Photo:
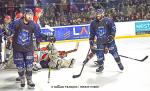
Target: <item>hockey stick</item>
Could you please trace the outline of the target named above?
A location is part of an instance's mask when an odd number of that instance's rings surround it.
[[[4,49],[5,47],[4,52],[4,62],[6,59],[6,48],[7,44],[5,39],[4,42],[5,40],[4,44],[5,42],[5,46]]]
[[[132,58],[127,56],[121,55],[118,56],[122,57],[134,60],[142,62],[144,61],[149,57],[147,56],[146,56],[142,59],[141,60],[139,59]],[[97,51],[100,50],[104,50],[102,49],[94,49],[93,50]]]
[[[146,60],[148,57],[149,56],[145,56],[143,59],[139,60],[141,59],[137,59],[125,56],[121,55],[118,56],[122,57],[134,60],[142,62]]]
[[[82,68],[79,74],[78,75],[74,75],[71,77],[76,78],[80,76],[81,76],[83,69],[85,65],[84,63],[82,67]]]
[[[49,66],[48,78],[48,84],[50,80],[50,73],[51,67]]]
[[[49,64],[49,68],[48,77],[48,84],[50,80],[50,74],[51,68]],[[52,41],[52,45],[53,47],[53,43]],[[52,54],[52,49],[51,52]]]
[[[84,67],[86,63],[83,63],[82,69],[81,70],[79,74],[78,75],[74,75],[71,77],[75,78],[80,77],[84,68]],[[86,57],[86,59],[90,51],[90,49],[89,49]]]

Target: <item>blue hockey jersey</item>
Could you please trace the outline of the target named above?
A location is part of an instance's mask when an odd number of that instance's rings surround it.
[[[114,22],[109,18],[106,17],[101,20],[99,20],[95,19],[90,25],[90,36],[89,40],[91,41],[95,41],[94,40],[96,36],[97,42],[97,44],[106,44],[110,42],[110,39],[109,38],[115,37],[116,29]],[[93,45],[92,43],[91,45]]]
[[[12,31],[13,35],[13,49],[17,51],[26,52],[33,50],[33,32],[34,34],[35,35],[37,39],[41,37],[40,34],[40,29],[33,21],[29,21],[29,22],[28,24],[24,24],[23,19],[21,19],[16,21],[15,21],[13,25]]]

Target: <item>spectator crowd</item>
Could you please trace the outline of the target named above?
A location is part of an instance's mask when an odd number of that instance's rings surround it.
[[[17,7],[15,12],[21,11],[23,9],[21,8],[27,7],[27,6],[31,8],[40,7],[43,8],[44,12],[42,18],[41,16],[41,21],[45,21],[42,23],[52,26],[60,26],[71,25],[86,24],[90,23],[94,18],[96,9],[103,8],[105,11],[105,15],[111,18],[116,22],[132,21],[141,20],[149,20],[150,18],[150,1],[148,0],[55,0],[55,2],[52,2],[52,0],[35,0],[39,2],[35,4],[31,7],[33,5],[31,4],[24,4],[24,7]],[[15,0],[18,1],[20,0]],[[28,1],[30,0],[26,0]],[[46,2],[43,2],[44,1]]]

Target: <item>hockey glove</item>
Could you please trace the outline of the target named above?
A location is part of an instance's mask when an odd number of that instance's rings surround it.
[[[110,43],[114,40],[114,36],[112,35],[111,34],[108,38],[107,42]]]
[[[94,46],[94,40],[90,40],[89,43],[90,41],[90,48],[92,53],[95,54],[96,53],[95,49],[96,49]]]

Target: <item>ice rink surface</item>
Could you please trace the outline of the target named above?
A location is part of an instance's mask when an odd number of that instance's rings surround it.
[[[76,61],[73,68],[66,68],[58,70],[51,70],[50,75],[50,83],[48,83],[48,69],[43,69],[37,72],[33,72],[33,80],[36,85],[37,86],[33,89],[29,89],[26,85],[25,88],[20,88],[20,83],[16,83],[15,79],[18,75],[16,69],[11,69],[1,70],[0,73],[0,91],[82,91],[80,90],[89,91],[150,91],[150,57],[146,60],[143,62],[141,62],[134,60],[120,57],[125,68],[124,71],[120,71],[116,63],[113,58],[110,54],[105,55],[105,59],[104,70],[102,73],[96,73],[96,68],[97,68],[94,64],[96,57],[92,58],[87,64],[84,69],[82,75],[78,78],[73,79],[72,76],[73,75],[79,74],[80,71],[82,66],[82,63],[86,56],[89,48],[89,44],[88,41],[83,41],[85,42],[80,42],[77,52],[72,53],[68,55],[68,58],[72,58],[72,57],[76,59]],[[119,54],[122,55],[138,59],[143,59],[146,55],[150,56],[150,40],[149,36],[144,38],[122,39],[117,39],[116,42],[116,46],[117,44]],[[55,44],[57,49],[60,50],[70,50],[74,48],[75,46],[75,42],[66,42],[68,43],[63,43]]]

